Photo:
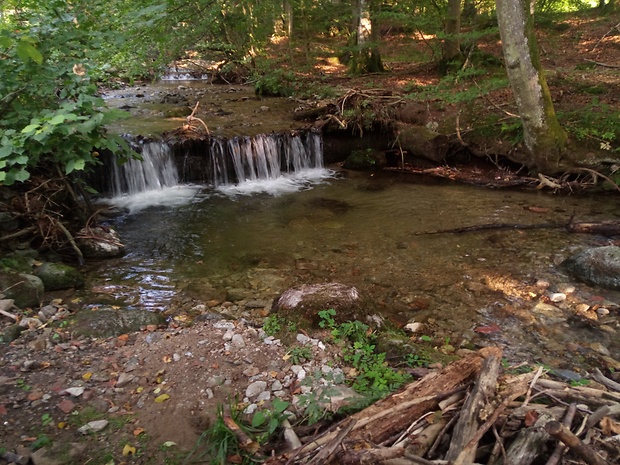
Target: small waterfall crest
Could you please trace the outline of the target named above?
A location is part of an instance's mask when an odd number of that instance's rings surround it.
[[[143,160],[131,160],[121,165],[114,160],[107,166],[107,179],[103,181],[103,191],[111,195],[113,204],[134,211],[153,205],[174,204],[190,199],[203,187],[210,187],[226,195],[251,194],[265,192],[275,195],[285,192],[298,191],[332,176],[333,172],[323,167],[323,149],[321,133],[312,131],[302,132],[297,132],[226,138],[210,138],[206,140],[195,140],[190,143],[169,144],[161,141],[139,143]]]

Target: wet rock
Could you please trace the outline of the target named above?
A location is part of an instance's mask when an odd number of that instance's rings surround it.
[[[116,257],[123,254],[125,250],[124,246],[120,241],[119,235],[114,229],[101,227],[94,227],[86,229],[85,228],[80,231],[76,238],[76,242],[85,257],[90,258],[109,258]]]
[[[52,291],[73,288],[81,288],[84,284],[84,278],[82,275],[76,268],[60,263],[45,262],[35,270],[35,275],[39,277],[43,283],[46,291]]]
[[[42,281],[39,277],[29,274],[0,271],[0,287],[3,291],[5,298],[14,300],[14,305],[22,309],[29,307],[35,307],[39,305],[44,292],[44,286]]]
[[[308,284],[289,289],[275,299],[272,308],[272,312],[276,312],[292,320],[297,320],[301,318],[316,326],[321,320],[319,312],[328,309],[334,309],[336,313],[333,317],[337,323],[356,319],[364,321],[364,315],[370,313],[365,302],[361,297],[357,288],[338,283],[327,283],[325,284]]]
[[[592,285],[611,289],[620,290],[620,247],[614,246],[605,246],[607,247],[590,248],[574,255],[563,261],[561,265],[566,271],[576,278],[587,283]]]
[[[122,309],[102,308],[95,311],[86,309],[77,313],[74,329],[75,334],[96,337],[104,337],[117,336],[122,334],[135,332],[149,325],[158,325],[164,323],[164,317],[160,314],[141,309],[136,309],[132,308]]]

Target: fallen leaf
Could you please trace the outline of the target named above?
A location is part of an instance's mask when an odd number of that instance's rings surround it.
[[[609,417],[604,417],[600,422],[601,427],[604,435],[607,436],[617,435],[620,434],[620,423],[616,421]]]
[[[93,375],[93,372],[86,372],[86,373],[82,375],[82,377],[85,381],[89,381]]]
[[[499,332],[501,332],[501,328],[496,324],[495,323],[488,325],[484,326],[480,326],[474,329],[475,332],[482,334],[491,334]]]
[[[170,447],[178,445],[175,442],[171,441],[167,441],[162,444],[163,447]]]
[[[64,422],[59,422],[57,425],[57,426],[59,429],[63,429],[68,425]]]
[[[158,403],[162,403],[169,399],[171,397],[167,394],[161,394],[161,395],[155,398],[155,402]]]
[[[231,464],[241,464],[243,461],[242,457],[240,455],[236,454],[227,457],[227,462]]]
[[[131,446],[128,444],[126,444],[123,449],[122,454],[124,456],[132,455],[135,454],[137,449],[135,447]]]
[[[217,369],[219,368],[219,364],[215,362],[215,364],[214,362],[211,366],[212,369]]]
[[[538,414],[536,411],[532,410],[528,411],[525,415],[524,422],[527,427],[529,427],[533,425],[538,419]]]
[[[286,353],[282,358],[282,360],[286,361],[287,360],[291,358],[291,354],[290,353]]]
[[[118,336],[117,339],[123,341],[128,341],[129,337],[129,335],[127,334],[122,334]]]
[[[140,393],[144,390],[144,387],[140,386],[136,388],[135,392],[139,394]]]
[[[169,355],[165,355],[163,358],[163,362],[166,363],[171,363],[172,361],[172,357]]]
[[[133,435],[137,437],[145,431],[144,428],[135,428],[137,429],[133,430]]]

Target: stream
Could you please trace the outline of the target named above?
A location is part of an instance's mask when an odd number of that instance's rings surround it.
[[[326,168],[273,179],[218,186],[188,184],[158,189],[146,199],[134,196],[120,198],[116,205],[131,211],[112,221],[128,249],[127,255],[98,264],[89,275],[92,289],[103,289],[119,302],[172,314],[217,312],[258,321],[266,315],[274,297],[290,287],[307,283],[337,282],[354,286],[375,303],[378,314],[400,326],[412,321],[423,323],[419,332],[457,348],[501,344],[508,360],[537,362],[575,369],[601,355],[620,359],[619,337],[575,316],[579,308],[585,314],[596,305],[614,308],[617,316],[620,294],[576,283],[558,266],[569,255],[586,247],[610,244],[610,240],[601,236],[570,234],[559,228],[522,230],[502,229],[463,233],[424,234],[430,231],[491,223],[568,223],[572,216],[577,221],[595,221],[620,217],[618,198],[610,196],[557,196],[536,191],[490,190],[398,173],[349,172]],[[567,297],[554,304],[549,299],[556,292]]]

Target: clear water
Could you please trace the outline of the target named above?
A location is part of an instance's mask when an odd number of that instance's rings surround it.
[[[412,319],[425,323],[425,331],[453,342],[483,345],[494,341],[504,343],[514,357],[550,362],[567,358],[565,346],[569,341],[595,342],[602,334],[564,322],[546,323],[529,315],[537,300],[519,288],[545,278],[554,286],[572,282],[556,265],[574,251],[587,246],[607,244],[609,240],[599,236],[568,234],[559,229],[497,230],[457,234],[420,234],[428,231],[490,223],[567,223],[572,215],[578,221],[612,219],[620,215],[617,197],[561,197],[538,192],[496,191],[461,185],[422,182],[421,178],[395,175],[350,174],[346,177],[323,177],[296,184],[295,193],[273,183],[287,183],[286,179],[269,181],[260,186],[229,186],[218,190],[206,189],[174,207],[149,207],[120,219],[116,225],[129,251],[125,257],[109,262],[93,276],[98,285],[118,284],[133,303],[155,309],[166,309],[173,297],[184,292],[196,299],[207,299],[214,289],[224,294],[241,289],[248,298],[269,299],[297,284],[333,281],[356,286],[376,303],[378,312],[399,323]],[[489,336],[477,334],[473,329],[491,323],[499,324],[503,332]],[[571,299],[584,290],[620,302],[616,294],[574,284],[577,289]],[[620,354],[617,341],[602,340],[617,358]]]

